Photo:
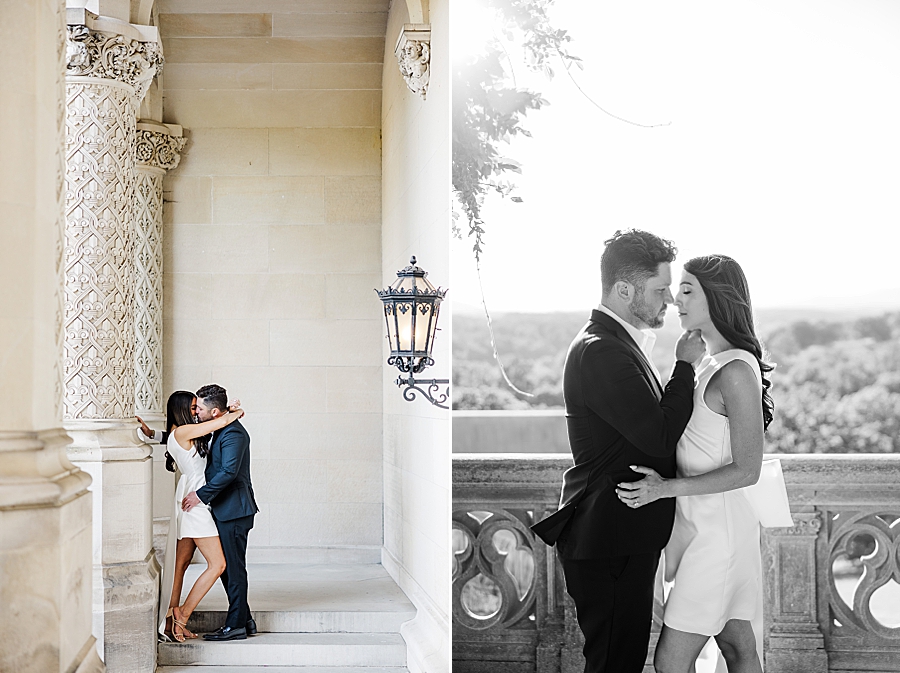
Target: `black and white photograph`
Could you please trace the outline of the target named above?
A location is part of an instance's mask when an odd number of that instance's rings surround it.
[[[900,666],[900,571],[897,566],[900,513],[900,281],[897,276],[900,115],[900,8],[889,2],[532,2],[525,0],[469,0],[452,5],[454,239],[451,243],[453,334],[453,668],[455,672],[672,673],[899,670]]]

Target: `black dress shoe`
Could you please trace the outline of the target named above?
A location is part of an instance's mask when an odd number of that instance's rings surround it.
[[[224,626],[220,633],[219,631],[203,635],[204,639],[210,641],[217,641],[238,640],[247,638],[247,632],[245,627],[235,628]]]
[[[257,626],[255,620],[252,618],[247,621],[245,628],[247,636],[253,636],[257,634]]]

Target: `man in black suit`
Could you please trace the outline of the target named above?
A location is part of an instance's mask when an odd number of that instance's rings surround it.
[[[650,466],[664,477],[675,477],[675,447],[693,411],[694,363],[702,357],[706,347],[698,333],[684,334],[676,347],[677,363],[664,390],[649,356],[656,337],[648,328],[661,328],[668,303],[672,303],[670,265],[677,252],[670,242],[644,231],[630,230],[609,238],[601,260],[602,302],[569,347],[565,364],[563,384],[569,440],[575,465],[565,473],[559,510],[533,526],[533,531],[549,545],[556,544],[564,572],[567,590],[575,602],[578,620],[585,637],[586,673],[641,673],[647,653],[652,615],[654,580],[661,552],[670,537],[675,514],[675,499],[661,499],[640,508],[629,508],[616,497],[616,484],[644,477],[628,468],[633,465]]]
[[[209,505],[218,530],[227,566],[221,578],[229,600],[229,608],[224,627],[203,637],[208,640],[228,640],[243,639],[257,632],[247,600],[248,586],[246,555],[248,532],[252,529],[257,508],[250,478],[250,437],[240,421],[236,421],[213,434],[206,473],[206,484],[195,492],[190,492],[183,500],[182,507],[187,511],[201,501]],[[197,414],[201,422],[213,419],[227,412],[227,395],[225,389],[213,383],[197,390]]]

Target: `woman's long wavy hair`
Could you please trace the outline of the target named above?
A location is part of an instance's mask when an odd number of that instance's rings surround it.
[[[757,358],[762,376],[762,406],[765,430],[774,419],[774,403],[769,393],[771,382],[765,375],[774,369],[774,365],[765,361],[763,347],[755,332],[748,282],[740,266],[734,259],[724,255],[709,255],[690,259],[683,268],[698,279],[706,298],[712,323],[725,339],[733,346],[749,352]]]
[[[196,397],[193,393],[186,391],[175,391],[169,397],[167,403],[167,413],[166,430],[171,432],[173,427],[196,423],[191,408]],[[201,457],[206,458],[209,453],[208,443],[210,435],[192,439],[193,446]],[[175,472],[174,458],[166,451],[166,469]]]

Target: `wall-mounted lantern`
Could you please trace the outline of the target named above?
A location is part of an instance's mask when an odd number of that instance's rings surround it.
[[[404,387],[403,396],[408,402],[414,400],[417,393],[421,394],[434,405],[444,409],[449,398],[449,379],[417,379],[413,376],[422,372],[425,368],[435,363],[431,356],[436,332],[440,305],[447,291],[433,286],[427,279],[427,272],[416,265],[416,258],[412,256],[409,266],[397,272],[397,280],[387,289],[376,292],[383,303],[387,336],[392,353],[386,363],[397,367],[402,375],[396,380],[397,386]],[[447,387],[435,398],[435,394],[443,386]]]

